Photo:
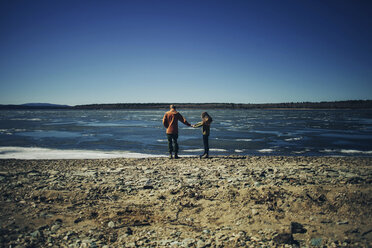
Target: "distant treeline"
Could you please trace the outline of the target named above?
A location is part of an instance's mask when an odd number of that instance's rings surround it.
[[[372,100],[351,100],[349,101],[319,102],[300,102],[278,103],[256,104],[247,104],[225,103],[173,103],[179,109],[372,109]],[[72,107],[75,109],[165,109],[169,108],[170,103],[145,103],[141,104],[123,103],[116,104],[99,104],[83,105],[79,105]]]
[[[256,104],[219,103],[172,103],[177,106],[178,109],[372,109],[372,100],[351,100],[349,101],[317,102],[298,102],[278,103]],[[171,103],[117,103],[115,104],[95,104],[71,106],[61,105],[54,105],[52,106],[48,105],[44,106],[40,105],[36,106],[30,105],[0,105],[0,109],[52,109],[91,110],[105,110],[128,109],[168,109],[170,104]]]

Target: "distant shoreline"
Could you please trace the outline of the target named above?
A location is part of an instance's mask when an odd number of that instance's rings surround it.
[[[230,103],[172,103],[183,109],[254,109],[277,110],[320,110],[351,109],[372,109],[372,100],[347,100],[349,101],[305,102],[274,103],[254,104]],[[109,110],[132,109],[167,109],[171,103],[114,103],[112,104],[91,104],[70,106],[66,105],[46,104],[33,104],[11,105],[0,105],[0,110],[34,110],[32,109],[45,110],[63,109],[72,110]]]

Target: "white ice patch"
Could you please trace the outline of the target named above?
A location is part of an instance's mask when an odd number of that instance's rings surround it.
[[[184,152],[204,152],[204,149],[200,148],[201,149],[191,149],[181,150]],[[227,150],[223,149],[212,148],[210,149],[209,150],[209,151],[216,152],[227,152]]]
[[[258,151],[258,152],[263,153],[270,153],[274,151],[273,149],[261,149],[259,150]]]
[[[156,155],[148,154],[136,153],[125,151],[107,151],[85,150],[62,150],[56,149],[38,148],[16,147],[0,147],[0,159],[97,159],[120,158],[143,158],[158,157],[162,157],[165,155]]]
[[[286,141],[297,141],[302,139],[302,137],[294,137],[296,138],[290,138],[284,140]]]
[[[352,154],[372,154],[372,151],[367,151],[353,150],[349,150],[343,149],[342,148],[341,153]]]
[[[320,152],[325,153],[336,153],[353,154],[372,154],[372,151],[364,151],[349,149],[334,150],[330,149],[323,149],[325,150],[320,150]]]
[[[208,150],[211,150],[209,151],[220,152],[227,152],[227,150],[226,149],[222,149],[213,148]]]
[[[187,150],[183,150],[183,152],[202,152],[205,150],[203,149],[185,149]]]

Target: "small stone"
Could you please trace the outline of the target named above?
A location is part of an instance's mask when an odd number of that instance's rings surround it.
[[[314,238],[312,239],[311,240],[311,245],[314,246],[321,246],[322,242],[322,238]]]
[[[187,238],[183,240],[181,244],[181,247],[190,247],[194,245],[195,241],[196,240],[189,238]]]
[[[111,220],[108,224],[108,227],[113,228],[115,227],[115,223],[112,221]]]
[[[259,214],[259,210],[257,209],[252,209],[251,211],[253,216],[258,215]]]
[[[35,238],[39,238],[41,235],[39,231],[37,229],[36,231],[31,233],[30,236]]]
[[[202,239],[198,240],[197,244],[196,245],[197,248],[204,248],[206,245],[204,241],[205,240],[200,240]]]
[[[51,231],[54,232],[58,231],[60,229],[60,225],[56,224],[51,227]]]
[[[258,187],[262,185],[260,182],[255,182],[254,185],[256,187]]]

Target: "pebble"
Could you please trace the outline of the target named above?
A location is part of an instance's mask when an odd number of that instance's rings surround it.
[[[59,230],[61,226],[58,224],[56,224],[51,227],[51,231],[54,233],[58,231]]]
[[[195,244],[195,240],[191,238],[188,238],[184,239],[181,243],[181,247],[190,247],[194,245]]]
[[[262,184],[263,183],[258,182],[254,182],[254,186],[256,187],[260,187]]]
[[[322,242],[323,239],[321,238],[312,238],[310,242],[312,246],[321,246]]]
[[[253,216],[255,216],[259,214],[259,210],[257,209],[252,209],[251,212]]]
[[[41,235],[39,231],[37,230],[35,231],[31,233],[30,232],[30,236],[36,238],[40,238]]]
[[[200,239],[200,240],[197,241],[196,247],[199,248],[204,248],[206,245],[205,241]]]
[[[108,224],[108,227],[113,228],[115,227],[115,223],[112,221],[111,220]]]

